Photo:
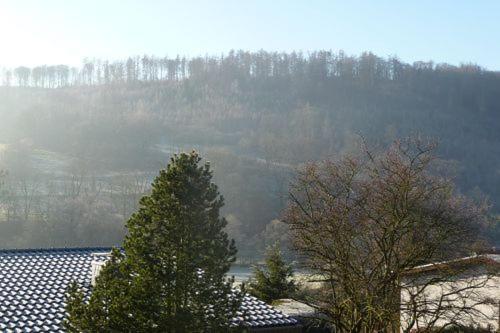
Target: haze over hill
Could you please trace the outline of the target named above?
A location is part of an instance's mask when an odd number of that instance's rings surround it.
[[[278,220],[286,199],[288,181],[295,167],[304,162],[334,157],[355,147],[360,137],[383,146],[395,138],[418,134],[438,140],[440,156],[456,178],[460,191],[476,197],[488,196],[497,215],[500,209],[500,73],[488,71],[470,63],[459,67],[428,62],[405,63],[396,58],[382,58],[370,53],[354,57],[328,51],[319,51],[306,54],[290,53],[231,51],[227,55],[190,58],[131,57],[122,61],[86,60],[80,69],[60,66],[21,67],[2,70],[0,94],[0,169],[6,170],[0,240],[8,247],[118,244],[123,234],[123,221],[134,211],[138,199],[146,190],[153,174],[167,162],[168,155],[175,151],[197,149],[214,165],[217,183],[226,199],[225,213],[228,217],[230,233],[237,241],[241,257],[253,257],[259,249],[283,237],[283,225]],[[489,229],[487,237],[496,244],[500,243],[499,227]]]

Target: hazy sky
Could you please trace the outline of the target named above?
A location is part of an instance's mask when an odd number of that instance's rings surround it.
[[[335,51],[342,49],[349,54],[358,54],[367,49],[381,56],[396,55],[405,61],[426,60],[456,64],[463,62],[474,62],[491,69],[500,70],[500,0],[374,0],[370,1],[298,0],[239,0],[171,1],[137,0],[0,0],[0,66],[8,66],[64,63],[74,65],[79,64],[84,57],[119,59],[132,55],[150,54],[159,55],[197,55],[226,53],[231,49],[257,50],[261,49],[277,51],[331,49]]]

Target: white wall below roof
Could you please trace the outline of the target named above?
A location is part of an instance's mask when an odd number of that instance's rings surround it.
[[[93,253],[95,254],[91,254],[95,257],[95,259],[91,261],[91,285],[94,286],[96,281],[97,276],[99,275],[107,260],[108,259],[102,259],[109,257],[110,253]]]
[[[437,308],[436,302],[441,301],[442,306],[449,307],[450,310],[444,310],[439,317],[435,324],[435,327],[441,327],[452,322],[467,326],[479,326],[484,328],[488,327],[494,331],[499,330],[499,325],[500,277],[483,274],[476,275],[468,273],[467,275],[458,276],[453,282],[445,282],[427,286],[421,296],[425,299],[427,308],[432,312]],[[433,315],[428,315],[420,317],[411,328],[415,330],[424,328],[437,316]],[[402,288],[401,297],[402,304],[409,304],[410,294],[414,294],[418,287],[409,286],[407,289]],[[408,325],[410,316],[408,311],[401,311],[401,330],[403,331]],[[471,313],[460,312],[458,309],[465,306],[469,306],[474,309]],[[455,291],[462,290],[459,294]],[[472,283],[475,287],[471,288]]]
[[[291,299],[281,299],[273,303],[273,307],[277,310],[289,316],[294,317],[316,317],[316,312],[314,308],[304,303],[299,302]]]

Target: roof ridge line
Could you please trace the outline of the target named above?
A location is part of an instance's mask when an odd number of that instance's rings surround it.
[[[72,252],[81,251],[94,250],[98,251],[105,250],[112,250],[113,247],[106,247],[102,246],[104,247],[63,247],[41,248],[27,248],[5,249],[0,249],[0,253],[18,253],[39,252],[41,253],[46,252]]]

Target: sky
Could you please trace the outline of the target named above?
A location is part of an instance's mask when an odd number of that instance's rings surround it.
[[[455,65],[472,62],[492,70],[500,70],[500,0],[378,0],[367,1],[303,0],[184,0],[0,0],[0,67],[33,66],[44,64],[58,64],[79,65],[84,57],[116,60],[137,55],[173,56],[178,55],[192,56],[227,53],[230,49],[281,51],[343,50],[350,55],[358,55],[364,51],[370,51],[382,57],[396,56],[407,62],[432,60],[437,63],[446,62]]]

